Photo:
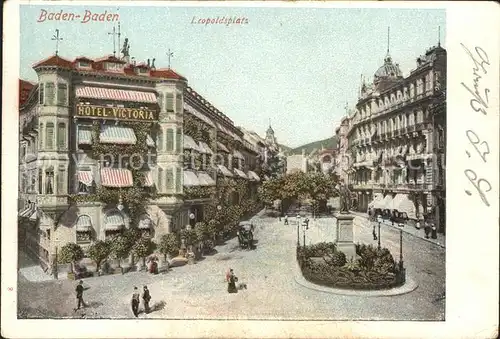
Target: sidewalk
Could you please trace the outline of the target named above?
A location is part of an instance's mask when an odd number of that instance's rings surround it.
[[[385,221],[381,224],[384,226],[388,226],[398,230],[401,229],[406,233],[419,238],[426,241],[433,243],[445,249],[445,235],[438,233],[436,239],[429,238],[429,239],[425,238],[425,233],[423,227],[420,229],[416,229],[415,227],[408,225],[401,227],[394,225],[389,221]],[[350,211],[350,213],[356,216],[363,218],[368,224],[368,217],[366,213]]]

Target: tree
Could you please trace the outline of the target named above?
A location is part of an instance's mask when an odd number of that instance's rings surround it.
[[[160,242],[158,246],[159,251],[164,255],[164,259],[166,260],[166,256],[169,255],[173,255],[177,252],[178,252],[180,245],[176,234],[172,233],[168,233],[170,234],[165,234],[161,237]]]
[[[65,245],[61,248],[61,250],[58,259],[60,263],[69,263],[70,265],[70,269],[73,274],[74,271],[74,263],[79,261],[84,258],[84,254],[83,250],[78,244],[74,243],[69,243]]]
[[[96,263],[96,268],[98,272],[100,268],[102,261],[106,259],[110,255],[112,250],[111,243],[107,241],[98,240],[90,245],[88,250],[88,254],[91,259]]]
[[[143,265],[145,265],[145,259],[148,255],[152,254],[155,249],[155,245],[153,241],[149,238],[144,237],[140,237],[134,244],[132,248],[132,252],[138,257],[143,259]]]
[[[123,234],[117,236],[112,239],[111,244],[111,248],[112,248],[111,252],[114,258],[118,260],[118,267],[121,268],[121,260],[127,257],[129,254],[131,250],[130,244],[130,240],[124,235]]]

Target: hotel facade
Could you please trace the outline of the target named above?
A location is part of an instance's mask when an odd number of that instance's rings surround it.
[[[136,227],[156,241],[164,234],[183,228],[190,223],[203,220],[204,206],[218,197],[234,204],[256,198],[260,160],[266,147],[248,131],[239,128],[226,116],[188,85],[187,79],[169,68],[156,68],[153,63],[131,63],[128,52],[121,57],[109,56],[99,59],[80,57],[70,60],[54,55],[33,65],[38,77],[36,84],[20,80],[19,149],[19,245],[38,258],[44,268],[51,269],[58,249],[71,241],[85,248],[93,241],[105,239],[130,227]],[[248,187],[247,196],[235,196],[221,197],[222,187],[233,180]],[[134,203],[142,204],[145,208],[140,216],[134,215]],[[133,197],[146,197],[146,201],[138,201]]]
[[[363,82],[357,104],[341,121],[335,131],[338,141],[335,173],[349,184],[357,200],[358,211],[366,212],[370,209],[377,209],[402,212],[406,213],[412,224],[425,219],[436,225],[438,232],[445,233],[445,202],[446,198],[445,181],[446,138],[446,50],[439,45],[427,50],[425,54],[417,58],[417,66],[408,76],[404,77],[399,67],[388,54],[384,60],[384,64],[375,72],[373,83],[367,84]]]

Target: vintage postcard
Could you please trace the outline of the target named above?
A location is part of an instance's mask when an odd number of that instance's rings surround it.
[[[2,336],[9,338],[198,337],[375,338],[493,338],[498,335],[499,55],[500,6],[491,2],[159,2],[9,1],[5,5],[4,34],[2,145]]]

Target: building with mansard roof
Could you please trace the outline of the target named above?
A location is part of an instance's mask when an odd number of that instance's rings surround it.
[[[446,50],[439,45],[427,50],[423,56],[417,57],[416,68],[405,78],[397,65],[388,54],[382,66],[375,72],[373,83],[368,84],[363,81],[358,101],[355,107],[336,129],[339,140],[336,172],[340,177],[346,179],[357,196],[358,209],[365,212],[369,209],[404,212],[412,222],[428,219],[438,227],[438,231],[445,233],[445,205],[446,193],[445,189],[446,121],[446,97],[445,93],[446,65]]]
[[[137,64],[131,61],[128,53],[120,58],[112,55],[97,59],[81,56],[71,60],[57,55],[51,56],[33,65],[39,80],[34,84],[20,80],[19,149],[19,231],[20,243],[25,245],[28,251],[39,259],[42,266],[51,268],[57,249],[72,241],[85,248],[95,240],[104,240],[131,227],[136,227],[156,241],[164,234],[183,228],[188,224],[203,220],[204,206],[216,196],[229,201],[229,197],[222,197],[217,193],[227,180],[242,180],[249,188],[250,196],[237,198],[233,201],[255,198],[260,177],[256,174],[258,165],[259,145],[240,129],[223,113],[188,85],[187,79],[170,68],[155,68],[155,60]],[[145,213],[137,218],[131,218],[131,206],[121,199],[126,190],[132,188],[150,193],[151,198],[145,204]],[[103,192],[113,192],[121,197],[118,201],[102,201]],[[104,148],[110,154],[102,154]]]

